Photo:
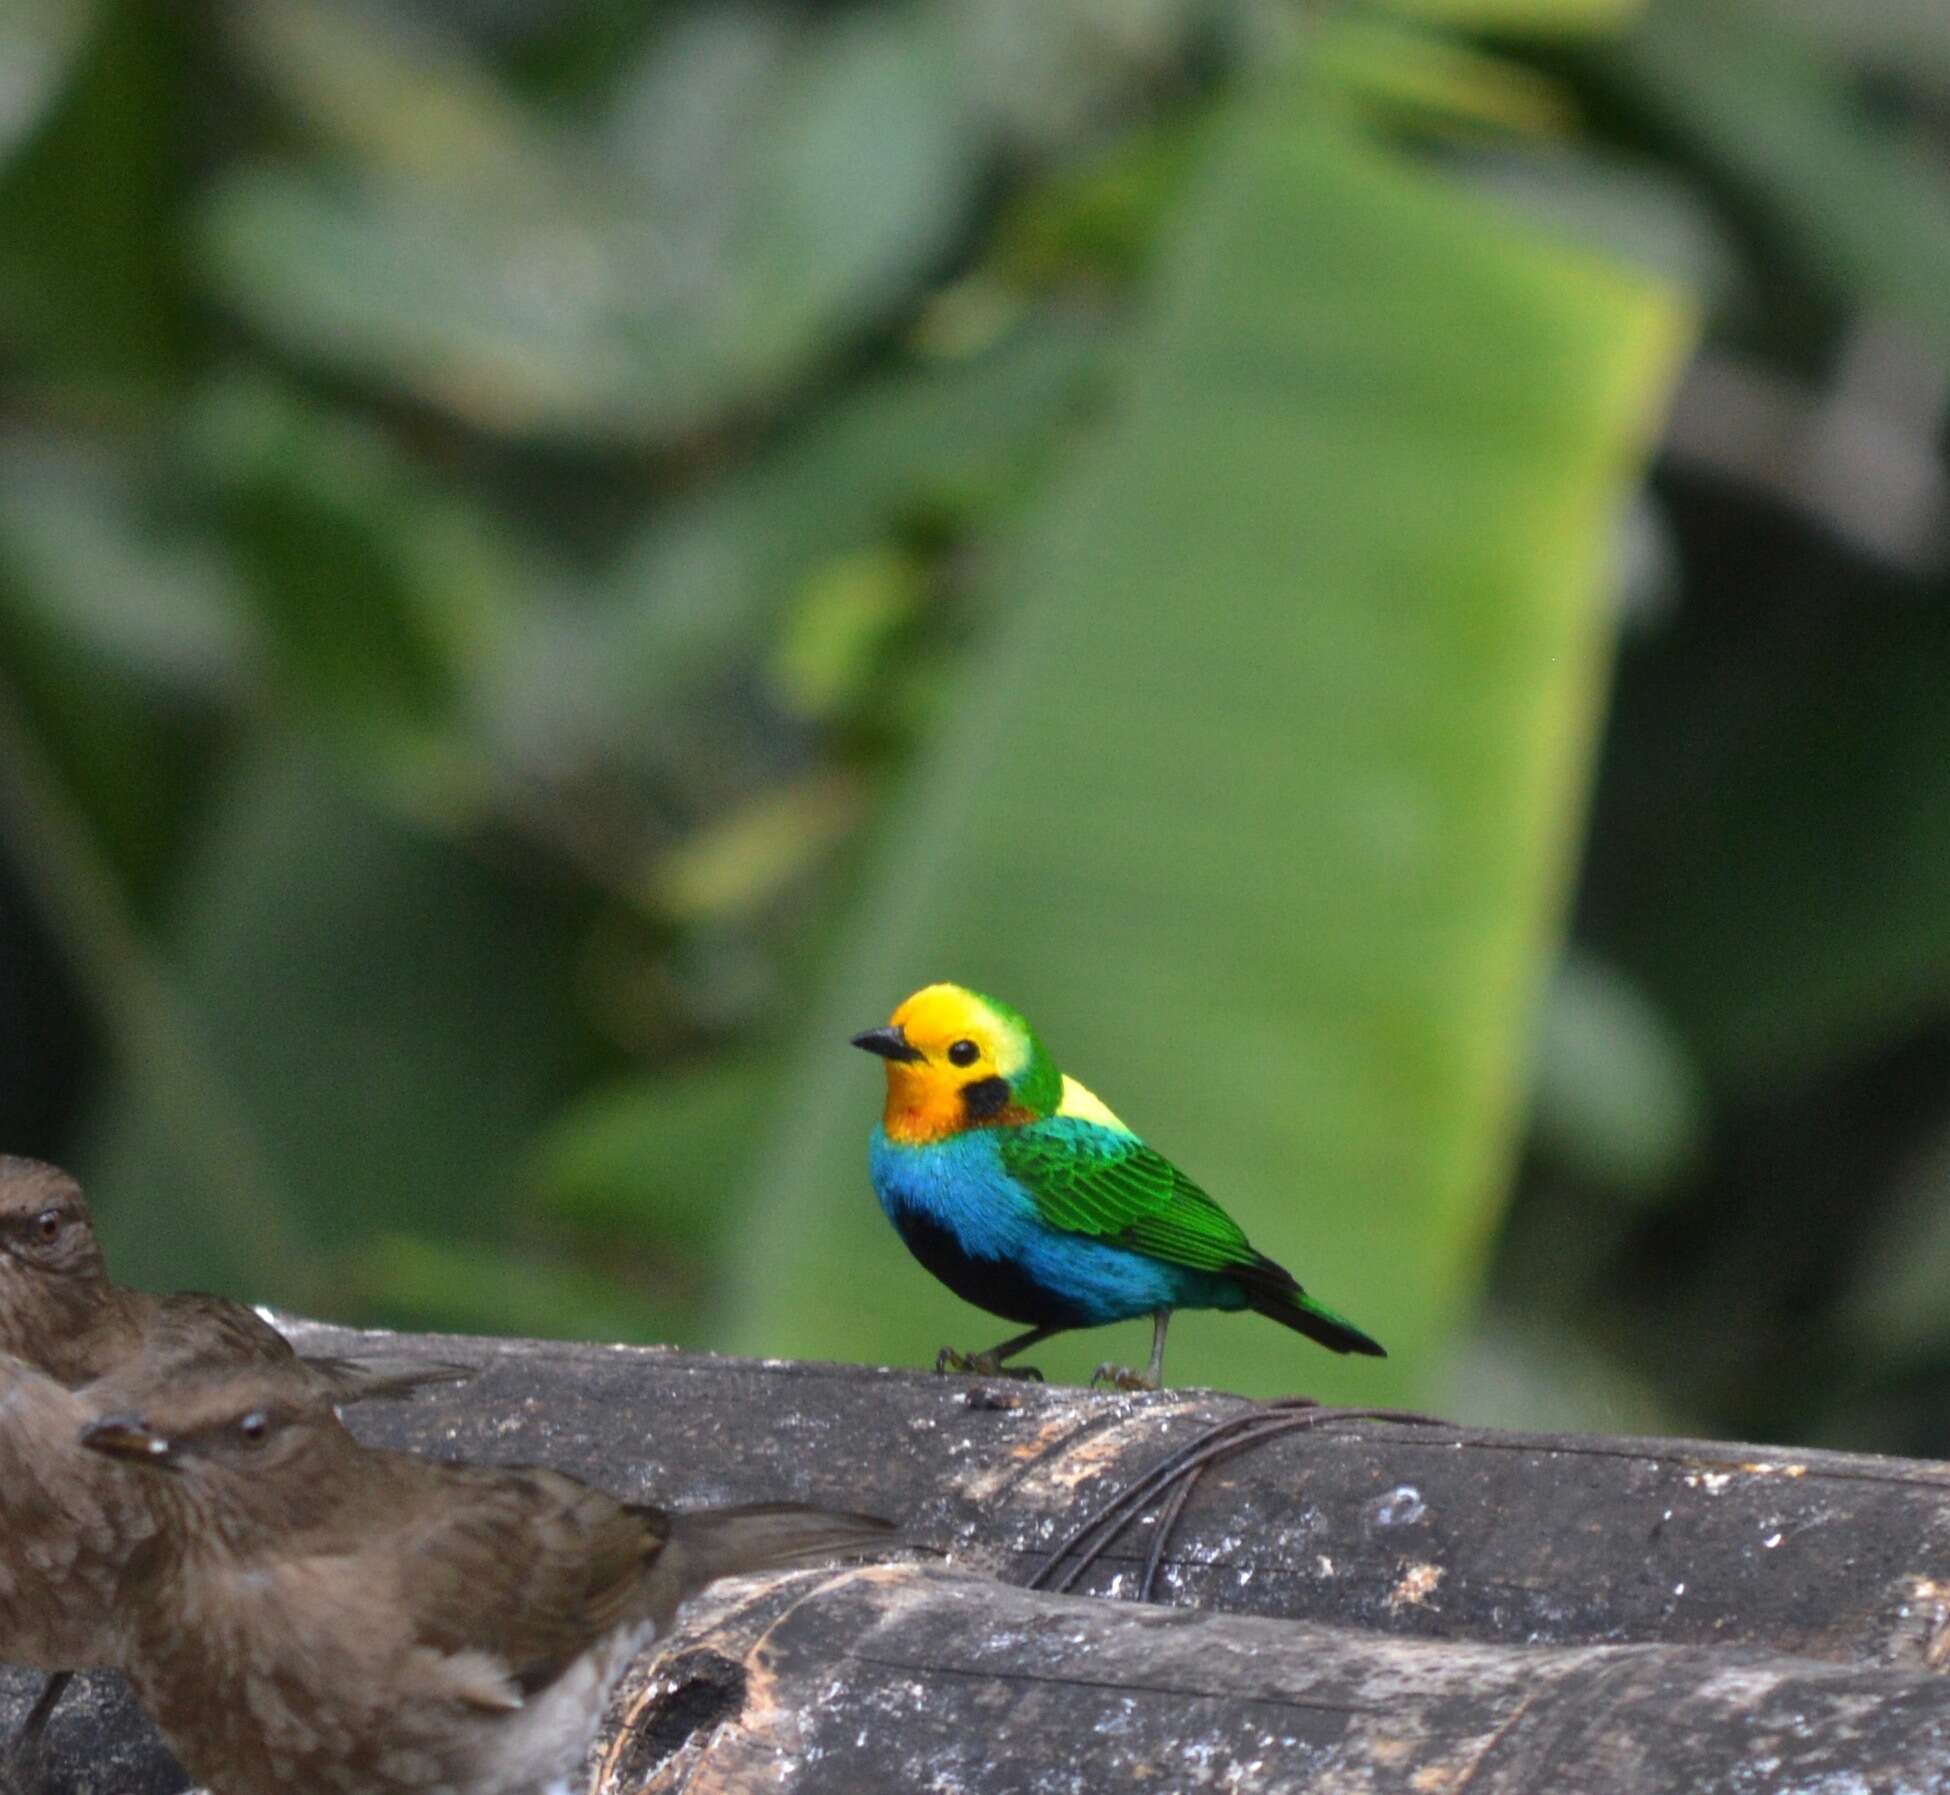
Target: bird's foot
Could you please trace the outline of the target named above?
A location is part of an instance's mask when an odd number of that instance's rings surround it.
[[[944,1346],[937,1355],[935,1367],[937,1373],[957,1372],[986,1376],[996,1376],[1040,1382],[1044,1381],[1043,1373],[1034,1366],[1004,1366],[991,1351],[968,1355]]]
[[[1104,1383],[1121,1390],[1135,1392],[1155,1392],[1161,1388],[1160,1381],[1125,1367],[1109,1363],[1097,1365],[1090,1379],[1091,1388]]]

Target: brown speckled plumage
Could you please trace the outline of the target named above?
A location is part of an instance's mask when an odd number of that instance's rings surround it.
[[[385,1360],[300,1360],[284,1337],[245,1305],[202,1294],[155,1295],[111,1281],[83,1192],[70,1175],[41,1161],[0,1155],[0,1660],[58,1672],[120,1662],[120,1588],[131,1557],[153,1531],[142,1491],[130,1489],[125,1472],[80,1447],[78,1433],[97,1411],[85,1393],[100,1379],[140,1367],[153,1377],[198,1364],[258,1363],[280,1368],[336,1404],[399,1394],[466,1375],[465,1369]]]
[[[154,1531],[147,1505],[125,1477],[81,1446],[78,1435],[95,1413],[88,1400],[11,1355],[0,1354],[0,1660],[53,1671],[116,1662],[121,1578],[133,1552]]]
[[[0,1348],[76,1390],[148,1353],[157,1363],[294,1361],[296,1352],[275,1328],[242,1303],[201,1293],[158,1295],[111,1280],[86,1199],[73,1177],[43,1161],[0,1155]],[[356,1360],[318,1359],[303,1361],[338,1403],[399,1395],[430,1383],[453,1381],[468,1374],[462,1366],[416,1366],[376,1358]]]
[[[788,1506],[682,1514],[624,1504],[555,1470],[442,1464],[359,1446],[326,1406],[274,1367],[167,1379],[123,1392],[130,1407],[91,1432],[92,1445],[130,1461],[127,1475],[150,1490],[159,1527],[152,1570],[133,1600],[130,1679],[187,1769],[225,1795],[269,1795],[295,1788],[377,1795],[532,1795],[570,1787],[614,1682],[638,1649],[668,1627],[678,1605],[713,1579],[882,1543],[884,1522]]]

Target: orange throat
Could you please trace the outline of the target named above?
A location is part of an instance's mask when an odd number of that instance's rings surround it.
[[[931,1144],[963,1130],[967,1123],[959,1093],[954,1089],[901,1089],[891,1079],[882,1119],[885,1135],[894,1143],[907,1146]]]
[[[1036,1119],[1032,1111],[1012,1103],[993,1116],[977,1121],[969,1119],[959,1083],[892,1065],[881,1125],[889,1141],[901,1146],[930,1145],[957,1134],[978,1129],[1019,1125]]]

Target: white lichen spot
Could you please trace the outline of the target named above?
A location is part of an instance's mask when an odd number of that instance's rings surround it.
[[[1408,1606],[1427,1607],[1446,1573],[1445,1568],[1432,1563],[1422,1562],[1407,1565],[1387,1597],[1388,1608],[1397,1611]]]
[[[1333,1560],[1325,1554],[1317,1555],[1316,1563],[1319,1575],[1323,1578],[1331,1578],[1336,1574]]]
[[[1703,1488],[1710,1496],[1722,1493],[1732,1481],[1732,1472],[1688,1472],[1684,1480],[1689,1488]]]

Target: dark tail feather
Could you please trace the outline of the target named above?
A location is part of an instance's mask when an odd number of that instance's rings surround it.
[[[670,1516],[670,1543],[682,1549],[694,1587],[717,1578],[786,1567],[888,1547],[895,1532],[893,1524],[877,1517],[789,1503],[753,1505],[674,1513]]]
[[[371,1400],[396,1400],[426,1388],[465,1382],[474,1376],[479,1367],[443,1362],[431,1362],[406,1356],[381,1354],[348,1358],[306,1357],[303,1362],[331,1388],[334,1404],[342,1405]]]
[[[761,1504],[684,1512],[638,1509],[646,1522],[646,1539],[662,1542],[643,1590],[642,1607],[661,1635],[669,1630],[679,1606],[719,1578],[802,1565],[887,1547],[895,1541],[893,1525],[871,1516],[823,1510],[800,1504]]]
[[[1312,1297],[1278,1264],[1262,1255],[1253,1266],[1239,1268],[1239,1276],[1252,1310],[1301,1333],[1337,1353],[1387,1357],[1385,1349],[1371,1337]]]
[[[1299,1332],[1338,1353],[1354,1353],[1379,1357],[1387,1357],[1385,1349],[1368,1335],[1300,1292],[1284,1298],[1254,1293],[1248,1299],[1253,1310]]]

